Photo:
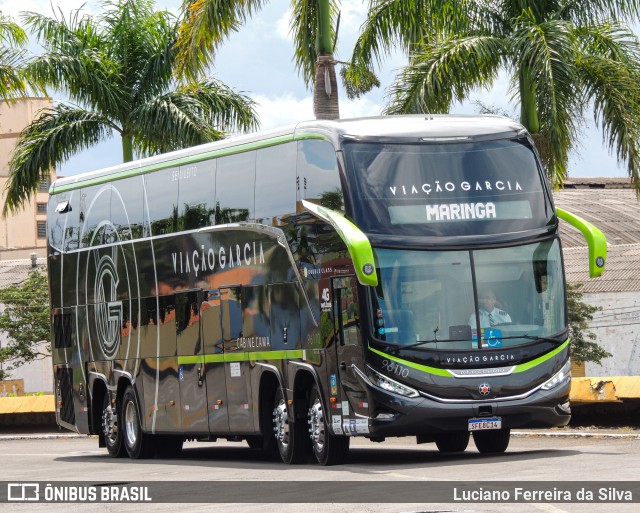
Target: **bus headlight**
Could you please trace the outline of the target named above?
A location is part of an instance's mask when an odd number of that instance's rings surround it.
[[[406,386],[378,372],[367,365],[366,367],[367,374],[373,384],[383,389],[402,396],[414,398],[419,396],[418,391],[412,388]]]
[[[550,379],[541,387],[544,390],[550,390],[567,381],[571,380],[571,362],[569,358],[564,366]]]

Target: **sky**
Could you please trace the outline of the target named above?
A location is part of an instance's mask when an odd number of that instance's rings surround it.
[[[238,32],[231,35],[218,52],[211,75],[237,91],[248,95],[256,102],[262,130],[313,119],[312,92],[306,88],[293,63],[293,46],[289,31],[289,1],[272,0]],[[571,156],[569,166],[569,177],[627,176],[626,167],[619,165],[603,144],[601,132],[595,126],[591,117],[585,120],[584,139]],[[339,92],[341,118],[380,115],[386,103],[387,89],[406,60],[401,53],[396,52],[386,59],[378,73],[382,86],[356,101],[349,101],[341,85]],[[57,170],[58,176],[67,176],[121,163],[122,150],[117,134],[110,140],[74,156]],[[92,14],[100,13],[100,3],[93,0],[0,0],[0,12],[17,20],[21,11],[31,11],[51,15],[53,5],[66,15],[84,4],[84,10]],[[360,27],[365,18],[368,0],[342,0],[341,22],[335,58],[348,61]],[[519,108],[509,102],[510,95],[506,75],[501,75],[491,90],[479,90],[473,93],[469,101],[454,105],[451,112],[455,114],[472,114],[478,112],[474,100],[510,113],[516,118]],[[177,12],[181,0],[158,0],[155,6]],[[65,101],[64,93],[50,92],[54,101]],[[37,45],[31,43],[29,50],[37,52]]]

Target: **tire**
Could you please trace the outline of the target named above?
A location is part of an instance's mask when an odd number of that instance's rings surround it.
[[[180,436],[161,435],[154,437],[153,445],[155,445],[156,453],[160,458],[176,458],[181,454],[184,441]],[[150,434],[145,436],[150,437]]]
[[[305,426],[303,421],[292,422],[288,405],[282,389],[278,387],[274,393],[272,423],[276,446],[283,462],[287,464],[293,464],[304,463],[308,459],[309,453],[309,438],[304,430]]]
[[[308,422],[312,450],[319,464],[326,466],[335,465],[343,463],[348,453],[349,448],[350,438],[346,436],[340,436],[330,433],[327,422],[320,394],[316,385],[314,385],[311,391],[309,403]]]
[[[134,391],[132,387],[128,386],[122,398],[122,406],[120,414],[123,443],[130,458],[137,459],[152,457],[155,451],[154,442],[153,438],[142,431],[140,419],[140,414],[137,399]]]
[[[105,394],[102,407],[101,422],[102,436],[108,451],[109,456],[115,458],[124,457],[126,452],[122,442],[122,431],[120,428],[121,424],[118,419],[118,408],[113,408],[108,392]]]
[[[435,436],[435,442],[440,452],[446,453],[461,452],[465,451],[468,445],[470,436],[468,431],[457,431],[454,432],[439,434]]]
[[[261,397],[260,402],[260,425],[261,433],[257,435],[247,436],[246,441],[248,445],[252,450],[261,451],[269,459],[279,459],[280,457],[276,442],[272,417],[273,403],[274,392],[267,389],[260,392]]]
[[[504,453],[508,446],[510,439],[510,429],[500,429],[502,430],[481,431],[472,433],[476,447],[480,453],[486,454],[497,453]]]

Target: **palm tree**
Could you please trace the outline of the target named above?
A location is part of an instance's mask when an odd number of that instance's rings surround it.
[[[0,13],[0,54],[0,99],[6,100],[25,95],[27,91],[21,72],[21,67],[25,51],[18,47],[25,45],[27,41],[27,37],[24,31],[8,17],[5,16]]]
[[[314,96],[314,113],[317,119],[339,119],[338,95],[335,68],[336,63],[333,57],[339,8],[339,0],[292,0],[291,29],[295,46],[294,55],[295,63],[307,86],[313,86]],[[245,22],[247,17],[258,11],[267,0],[185,0],[183,5],[184,15],[184,22],[180,29],[179,46],[180,73],[192,78],[205,72],[212,61],[216,49],[232,31],[237,30]]]
[[[40,178],[72,155],[118,133],[122,141],[123,162],[131,161],[135,152],[139,155],[155,154],[220,139],[229,131],[251,130],[258,126],[253,101],[215,80],[201,80],[178,86],[173,78],[176,65],[178,22],[174,16],[165,11],[155,11],[153,0],[118,0],[104,3],[105,11],[97,18],[82,14],[80,10],[73,11],[69,18],[61,16],[48,17],[28,12],[22,17],[44,46],[45,52],[31,60],[26,67],[26,74],[37,83],[66,91],[72,103],[59,103],[51,109],[43,111],[22,133],[11,160],[4,213],[19,209],[35,190]]]
[[[356,88],[360,86],[359,75],[362,69],[371,69],[374,59],[381,61],[394,45],[399,45],[409,53],[409,63],[390,90],[391,101],[387,108],[387,113],[428,112],[448,112],[453,102],[466,100],[474,89],[492,86],[502,69],[511,75],[512,99],[520,103],[520,121],[534,137],[549,175],[554,183],[561,184],[567,173],[568,154],[579,139],[584,115],[592,108],[596,122],[602,130],[604,143],[626,165],[632,181],[640,192],[640,41],[623,23],[640,18],[640,1],[636,0],[420,0],[372,0],[370,13],[355,48],[348,76]]]

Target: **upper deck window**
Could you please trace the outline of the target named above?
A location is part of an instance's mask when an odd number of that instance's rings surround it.
[[[424,236],[486,234],[516,232],[545,226],[551,216],[551,208],[543,188],[542,178],[532,149],[525,139],[454,143],[394,144],[374,143],[346,143],[345,149],[349,179],[354,185],[354,216],[359,226],[370,233],[387,233]]]

